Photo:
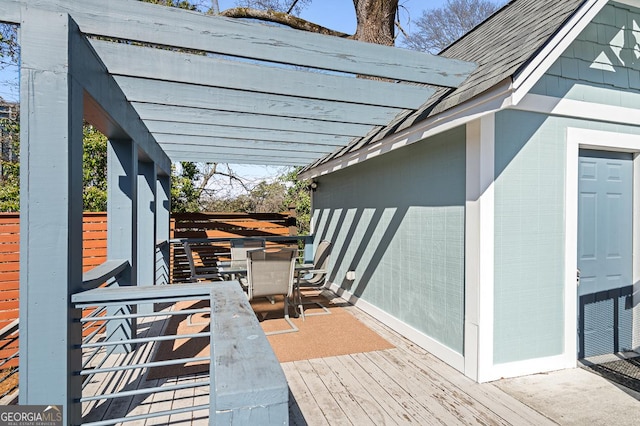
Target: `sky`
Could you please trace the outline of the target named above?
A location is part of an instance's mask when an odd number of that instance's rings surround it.
[[[300,17],[331,29],[351,34],[355,33],[356,23],[355,12],[352,0],[313,0],[309,6],[301,13]],[[411,21],[417,20],[422,14],[423,10],[441,7],[447,0],[400,0],[401,9],[400,16],[401,23],[405,31],[411,32]],[[9,67],[0,72],[0,97],[10,101],[18,101],[18,71],[16,67]],[[237,173],[252,179],[259,179],[264,176],[273,176],[282,168],[239,166],[233,168]],[[229,9],[235,5],[235,0],[218,0],[220,10]],[[207,0],[200,2],[207,5]]]

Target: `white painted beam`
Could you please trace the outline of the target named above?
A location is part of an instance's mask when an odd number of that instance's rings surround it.
[[[301,159],[293,159],[281,156],[245,155],[224,154],[220,153],[214,155],[209,152],[195,152],[173,151],[168,149],[166,152],[174,162],[182,161],[220,163],[243,164],[268,165],[285,166],[303,166],[309,163],[309,160]]]
[[[15,24],[19,24],[21,21],[21,13],[22,1],[18,0],[2,0],[0,3],[0,22],[10,23]]]
[[[296,145],[289,149],[276,149],[272,148],[260,149],[249,147],[244,147],[240,145],[234,147],[203,145],[187,145],[173,144],[163,145],[167,152],[176,152],[181,151],[186,154],[189,153],[197,152],[203,155],[207,154],[213,156],[221,154],[230,155],[246,156],[281,157],[287,160],[295,160],[299,159],[309,162],[328,153],[324,152],[308,152],[296,150]],[[206,161],[202,157],[199,161]]]

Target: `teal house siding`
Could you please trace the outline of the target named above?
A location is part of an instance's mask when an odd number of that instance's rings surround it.
[[[640,9],[616,3],[609,3],[571,44],[545,75],[532,89],[531,93],[607,105],[636,108],[640,105],[640,59],[637,44],[640,39]]]
[[[564,251],[565,233],[564,224],[565,204],[566,136],[568,127],[634,134],[640,134],[640,128],[551,116],[523,111],[506,110],[496,113],[495,166],[494,353],[494,363],[498,364],[558,355],[564,351]]]
[[[353,149],[318,164],[313,176],[320,184],[314,196],[314,222],[317,237],[334,241],[330,282],[383,312],[380,316],[400,330],[407,324],[452,351],[436,353],[441,347],[427,340],[426,348],[469,376],[481,382],[575,366],[578,355],[579,304],[576,278],[578,243],[583,234],[578,228],[578,189],[577,167],[581,148],[640,153],[640,132],[637,113],[640,106],[640,8],[614,2],[583,7],[585,2],[511,2],[500,12],[443,53],[479,62],[479,69],[456,92],[425,104],[420,114],[411,115],[397,128],[390,128],[370,140],[354,142]],[[445,132],[396,150],[396,143],[407,135],[419,139],[424,133]],[[353,164],[378,148],[384,155]],[[638,310],[634,308],[634,345],[637,349]],[[346,280],[347,271],[355,271],[355,281]],[[466,126],[444,131],[451,125],[465,122]],[[519,22],[505,30],[502,22]]]
[[[465,129],[459,128],[334,173],[322,177],[314,197],[314,221],[316,238],[333,241],[329,281],[461,354],[463,350],[464,295],[464,216],[465,194]],[[355,281],[346,281],[345,274],[351,270],[356,272]]]
[[[565,151],[563,127],[544,115],[517,111],[503,111],[496,114],[495,165],[495,199],[494,360],[496,364],[561,354],[563,350],[564,296],[564,199]]]
[[[506,110],[496,113],[495,164],[495,271],[494,294],[494,363],[498,364],[557,355],[563,353],[564,295],[564,238],[566,135],[568,127],[636,134],[640,132],[637,127],[616,125],[550,116],[529,112]],[[634,108],[640,106],[640,61],[637,57],[637,42],[640,38],[640,9],[611,2],[587,26],[532,89],[530,93],[593,103],[596,110],[598,104]]]

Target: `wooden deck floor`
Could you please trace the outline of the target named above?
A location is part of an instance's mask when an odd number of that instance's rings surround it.
[[[492,384],[477,384],[425,351],[400,336],[355,307],[346,309],[397,347],[380,351],[285,363],[281,364],[290,386],[290,425],[402,425],[406,424],[429,425],[543,425],[555,423],[504,392]],[[85,421],[95,421],[105,418],[116,418],[208,403],[208,386],[194,390],[166,392],[120,399],[101,405],[86,403],[84,407]],[[96,381],[90,385],[85,393],[102,394],[124,387],[131,389],[153,386],[167,386],[176,384],[177,380],[150,381],[124,373],[107,381]],[[150,425],[164,424],[179,425],[208,425],[207,410],[159,418],[129,422],[125,424]],[[162,321],[152,321],[141,328],[150,334],[158,333],[162,326]],[[150,347],[127,356],[140,361],[150,356]],[[208,377],[183,377],[177,381],[201,381],[209,378]],[[114,365],[123,361],[123,355],[112,356]]]

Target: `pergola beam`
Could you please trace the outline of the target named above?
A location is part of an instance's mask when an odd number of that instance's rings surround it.
[[[394,83],[358,78],[353,75],[339,75],[284,68],[229,60],[209,56],[96,40],[91,40],[91,44],[96,50],[112,75],[118,75],[161,80],[262,93],[306,98],[310,100],[317,99],[405,109],[417,109],[434,93],[434,89],[424,86]]]
[[[282,166],[305,166],[311,161],[300,158],[296,159],[280,156],[267,156],[256,154],[250,156],[242,155],[225,154],[216,152],[214,158],[209,151],[185,152],[181,150],[175,151],[168,149],[167,153],[170,157],[179,156],[180,161],[203,162],[205,158],[210,158],[207,162],[239,164],[267,165]]]
[[[21,15],[22,1],[18,0],[3,0],[0,4],[0,22],[12,23],[13,24],[20,24],[21,19]]]
[[[154,162],[166,174],[170,174],[170,160],[150,134],[114,79],[109,74],[106,68],[85,37],[76,32],[70,35],[71,44],[70,49],[74,59],[71,64],[74,77],[80,84],[89,98],[85,95],[86,118],[100,130],[107,138],[118,139],[128,138],[135,141],[139,148],[144,152],[144,156]]]
[[[288,96],[257,93],[248,94],[242,91],[139,78],[116,76],[115,79],[129,101],[134,102],[155,103],[164,105],[185,106],[200,108],[213,108],[233,112],[240,112],[279,116],[332,121],[341,121],[359,124],[367,124],[371,126],[391,121],[403,109],[344,103],[321,100],[309,101],[308,99]]]
[[[200,124],[233,127],[240,129],[257,130],[262,132],[275,131],[290,131],[321,135],[329,135],[353,137],[364,136],[371,130],[371,126],[344,122],[308,119],[292,117],[277,117],[272,115],[232,112],[212,109],[133,102],[132,104],[144,122],[155,121],[162,121],[180,126],[182,124]]]
[[[271,146],[264,148],[258,147],[261,145],[259,141],[243,141],[246,143],[237,143],[232,146],[223,142],[218,145],[214,145],[208,144],[204,145],[192,144],[166,144],[165,149],[169,152],[171,151],[182,150],[186,153],[193,152],[206,152],[212,154],[230,154],[247,155],[272,156],[281,155],[287,159],[300,158],[304,158],[309,162],[321,155],[326,155],[332,151],[319,149],[314,151],[309,149],[302,151],[298,149],[298,145],[292,144],[287,147],[280,146],[276,147]]]
[[[328,146],[332,150],[345,145],[349,142],[350,138],[346,136],[325,135],[300,132],[285,131],[244,128],[240,129],[232,127],[201,124],[181,123],[147,120],[145,124],[158,142],[165,142],[163,136],[174,135],[179,140],[184,137],[188,139],[201,138],[203,143],[208,139],[219,140],[219,139],[256,140],[264,141],[268,143],[295,143],[312,146]]]
[[[393,47],[358,42],[346,39],[216,16],[207,15],[175,8],[162,8],[155,5],[125,0],[109,0],[107,7],[104,0],[70,0],[64,1],[32,0],[38,7],[67,11],[72,14],[84,33],[209,52],[306,67],[449,87],[457,87],[476,68],[475,64]]]

